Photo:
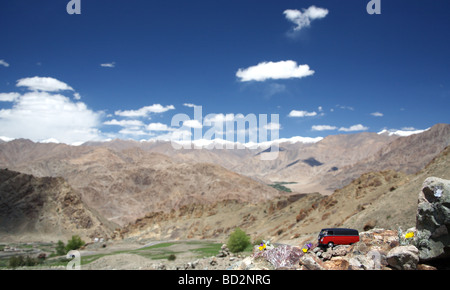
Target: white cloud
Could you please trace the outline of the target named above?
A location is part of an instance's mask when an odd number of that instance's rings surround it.
[[[395,135],[403,137],[405,137],[413,135],[422,133],[426,131],[430,130],[430,128],[422,130],[421,129],[417,129],[413,127],[405,127],[400,130],[396,129],[384,129],[378,133],[379,135],[384,134],[391,136]]]
[[[350,106],[338,105],[336,105],[336,107],[343,110],[347,110],[354,111],[354,108]]]
[[[16,99],[20,97],[20,94],[18,93],[13,92],[9,93],[0,93],[0,101],[7,102],[12,102],[16,100]]]
[[[119,131],[119,134],[127,135],[140,136],[149,135],[153,135],[149,133],[142,130],[135,129],[129,128],[124,128]]]
[[[163,106],[159,104],[155,104],[151,106],[146,106],[141,108],[137,110],[127,110],[123,111],[119,110],[115,112],[115,115],[126,117],[143,117],[147,116],[151,113],[161,113],[166,112],[166,111],[175,109],[176,108],[172,105],[167,106]]]
[[[315,6],[311,6],[308,8],[303,10],[302,12],[298,10],[288,9],[284,11],[284,14],[287,20],[288,20],[295,24],[294,31],[299,31],[302,29],[311,25],[311,21],[324,18],[328,15],[329,11],[323,8],[319,8]]]
[[[197,105],[190,103],[184,103],[183,106],[193,108],[197,107]]]
[[[288,116],[291,117],[312,117],[317,115],[317,112],[312,112],[302,111],[292,110],[289,114]]]
[[[287,61],[271,62],[263,62],[245,69],[239,69],[236,75],[240,80],[241,82],[256,81],[264,81],[268,79],[280,79],[301,78],[313,75],[315,72],[307,65],[297,65],[296,61],[288,60]]]
[[[100,126],[101,113],[95,112],[87,108],[85,104],[81,102],[74,102],[70,99],[60,94],[54,94],[47,92],[43,92],[33,91],[15,98],[13,107],[10,109],[4,109],[0,110],[0,135],[12,138],[25,138],[30,139],[36,142],[46,140],[58,140],[65,143],[72,144],[76,142],[83,142],[91,140],[98,140],[101,133],[97,128]]]
[[[379,112],[375,112],[370,114],[373,116],[378,117],[382,117],[385,115],[383,113]]]
[[[197,128],[201,128],[204,126],[197,120],[187,120],[183,122],[183,126],[190,127],[190,128],[194,128],[199,129]]]
[[[119,121],[115,119],[108,121],[106,121],[102,124],[107,125],[115,125],[124,127],[128,127],[132,126],[136,127],[140,127],[144,126],[143,122],[139,120],[121,120]]]
[[[38,91],[55,92],[67,90],[73,91],[73,88],[69,86],[65,83],[56,79],[49,77],[39,77],[35,76],[37,77],[25,78],[18,80],[16,86],[19,87],[26,87],[30,90],[34,91]]]
[[[164,124],[160,123],[151,123],[147,125],[147,130],[152,131],[172,131],[176,129],[171,128]]]
[[[361,124],[356,124],[358,125],[354,125],[348,128],[342,127],[338,130],[340,131],[347,132],[362,131],[365,131],[369,129],[369,128],[364,126]]]
[[[265,130],[279,130],[281,129],[281,125],[279,123],[275,123],[271,122],[272,123],[269,123],[266,125],[264,127]]]
[[[106,63],[100,64],[101,67],[112,68],[116,67],[115,66],[115,62],[110,62],[112,63]]]
[[[0,65],[1,65],[5,67],[9,67],[10,66],[9,63],[8,64],[5,60],[1,59],[0,61]]]
[[[327,131],[336,130],[337,128],[336,126],[324,125],[316,125],[312,126],[312,131]]]
[[[169,132],[166,134],[162,134],[152,138],[151,140],[171,141],[176,141],[188,139],[189,141],[192,136],[192,133],[188,130],[177,129]]]
[[[80,100],[81,99],[81,95],[78,93],[74,93],[74,95],[73,95],[75,100]]]
[[[204,123],[207,124],[218,123],[222,123],[235,120],[235,118],[234,114],[230,113],[231,114],[215,114],[207,115],[204,120]]]

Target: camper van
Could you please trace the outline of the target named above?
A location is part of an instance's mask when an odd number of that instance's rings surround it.
[[[354,229],[338,228],[326,228],[321,230],[318,237],[319,245],[332,247],[335,245],[347,245],[355,243],[359,241],[359,235],[358,231]]]

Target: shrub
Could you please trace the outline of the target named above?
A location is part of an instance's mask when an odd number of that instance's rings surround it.
[[[11,256],[9,260],[9,268],[16,268],[24,265],[24,258],[21,256]]]
[[[168,256],[168,260],[171,261],[175,261],[176,259],[176,255],[174,254],[172,254]]]
[[[26,256],[26,258],[25,258],[22,256],[14,256],[9,259],[9,267],[11,268],[15,268],[25,266],[34,266],[40,264],[40,262],[38,259],[30,257],[31,256]]]
[[[85,242],[77,235],[73,236],[72,235],[72,239],[68,241],[68,242],[65,248],[66,252],[66,253],[72,250],[76,250],[80,248],[85,245]]]
[[[227,246],[229,250],[233,253],[241,252],[246,249],[250,244],[251,246],[250,238],[244,231],[239,228],[236,228],[235,230],[230,236],[228,240]]]
[[[65,244],[60,240],[59,240],[55,249],[56,249],[56,254],[59,256],[66,255],[67,251],[66,253]]]

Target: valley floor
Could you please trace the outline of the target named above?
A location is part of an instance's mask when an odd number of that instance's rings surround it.
[[[84,249],[80,250],[81,258],[81,270],[124,270],[191,269],[209,270],[218,269],[226,269],[246,256],[251,255],[251,249],[241,255],[221,258],[216,257],[223,245],[222,241],[208,240],[162,241],[137,242],[124,240],[126,241],[110,241],[103,243],[96,243],[87,245]],[[64,270],[70,261],[66,259],[62,256],[56,257],[50,254],[54,251],[56,244],[46,243],[24,243],[20,244],[2,244],[3,251],[0,251],[0,269],[10,269],[8,261],[13,256],[35,256],[41,253],[46,253],[49,257],[40,264],[35,266],[28,266],[16,268],[16,269],[57,270],[57,269]],[[175,260],[168,260],[172,254]]]

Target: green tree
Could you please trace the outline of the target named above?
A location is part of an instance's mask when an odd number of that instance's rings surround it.
[[[23,257],[21,256],[11,256],[9,260],[9,268],[15,268],[20,267],[25,265],[25,261]]]
[[[80,248],[85,245],[85,242],[77,235],[73,236],[72,235],[72,239],[68,241],[66,247],[65,246],[66,253],[72,250],[76,250]]]
[[[56,254],[59,256],[66,255],[67,251],[66,251],[64,242],[63,242],[60,240],[59,240],[56,247]]]
[[[251,246],[250,238],[244,231],[239,228],[236,228],[235,230],[230,236],[228,240],[227,245],[228,249],[233,253],[241,252],[245,250],[250,244]]]

